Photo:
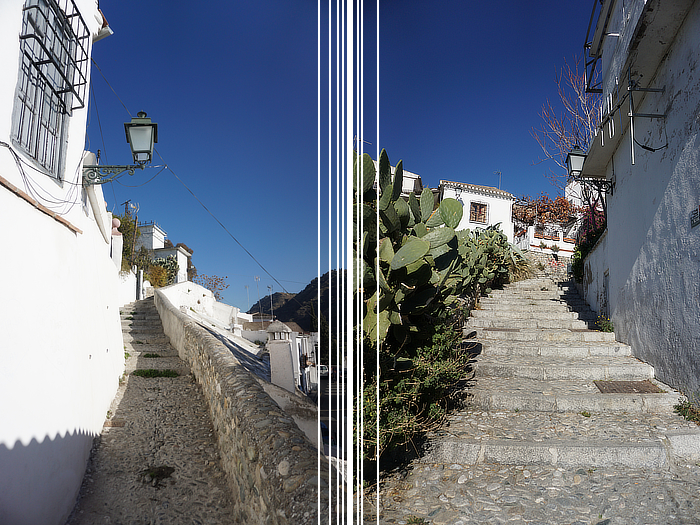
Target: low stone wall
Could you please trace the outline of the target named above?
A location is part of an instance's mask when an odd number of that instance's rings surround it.
[[[155,300],[165,332],[183,360],[189,364],[209,403],[211,417],[217,433],[223,467],[227,473],[231,487],[237,522],[249,524],[283,525],[312,524],[321,523],[328,523],[328,490],[329,478],[327,461],[322,462],[319,478],[318,465],[318,453],[289,416],[282,411],[251,374],[242,366],[225,346],[173,306],[161,291],[156,290]]]
[[[572,257],[563,255],[529,251],[525,251],[525,256],[531,263],[535,274],[540,277],[549,277],[557,281],[566,281],[569,277],[569,269]]]

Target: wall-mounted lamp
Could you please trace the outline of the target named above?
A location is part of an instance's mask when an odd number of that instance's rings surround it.
[[[124,124],[127,142],[129,143],[135,165],[83,165],[83,185],[86,186],[105,183],[113,181],[125,172],[132,176],[137,168],[143,169],[146,163],[152,162],[154,143],[158,143],[157,134],[157,124],[152,122],[145,112],[141,111],[128,123]]]
[[[576,179],[580,177],[587,154],[576,145],[567,155],[566,162],[568,172],[570,176]]]
[[[570,177],[584,184],[587,184],[596,188],[603,192],[608,193],[612,196],[614,189],[614,173],[612,181],[603,178],[585,177],[581,177],[585,160],[586,160],[587,154],[576,145],[567,155],[566,162],[568,172]]]

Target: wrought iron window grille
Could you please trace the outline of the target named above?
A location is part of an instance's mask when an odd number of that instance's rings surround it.
[[[88,74],[90,34],[82,16],[73,0],[28,0],[24,8],[25,18],[20,41],[34,41],[36,45],[27,44],[22,46],[22,51],[35,71],[47,84],[63,108],[64,113],[70,114],[72,110],[84,108]]]
[[[88,75],[90,34],[83,18],[73,0],[27,0],[23,9],[23,20],[20,36],[20,63],[12,127],[12,141],[50,175],[60,180],[65,153],[68,119],[73,110],[85,107]]]

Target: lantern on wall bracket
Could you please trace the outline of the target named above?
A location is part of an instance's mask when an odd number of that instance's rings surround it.
[[[569,174],[572,178],[577,179],[580,177],[587,154],[576,145],[567,155],[566,161],[567,169]]]
[[[129,122],[124,124],[126,137],[131,149],[134,165],[83,165],[83,185],[86,186],[106,183],[115,180],[125,172],[132,176],[136,169],[144,169],[145,165],[152,161],[154,143],[158,143],[157,132],[157,124],[152,122],[145,112],[141,111]]]
[[[614,180],[607,180],[606,178],[582,177],[583,168],[587,155],[584,151],[576,146],[567,154],[566,164],[569,176],[573,179],[581,183],[594,187],[602,192],[612,195],[614,190]]]

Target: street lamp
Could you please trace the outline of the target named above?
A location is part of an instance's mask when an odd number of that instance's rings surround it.
[[[124,123],[127,142],[130,144],[133,158],[136,164],[141,165],[152,161],[152,155],[154,147],[154,143],[157,143],[157,124],[152,122],[145,112],[140,111],[134,119],[133,117],[130,123]]]
[[[576,145],[567,155],[566,162],[568,173],[571,178],[584,184],[588,184],[607,194],[613,195],[615,183],[613,174],[613,180],[606,180],[605,178],[589,177],[582,177],[582,171],[587,154]]]
[[[566,163],[568,172],[571,177],[577,180],[581,175],[584,163],[587,156],[586,153],[577,146],[576,146],[567,154]]]
[[[106,183],[114,180],[125,172],[132,176],[137,168],[144,169],[144,165],[152,161],[154,143],[158,143],[157,132],[157,124],[152,122],[145,112],[141,111],[128,123],[124,123],[126,138],[130,146],[135,165],[83,165],[83,185],[87,186]]]

